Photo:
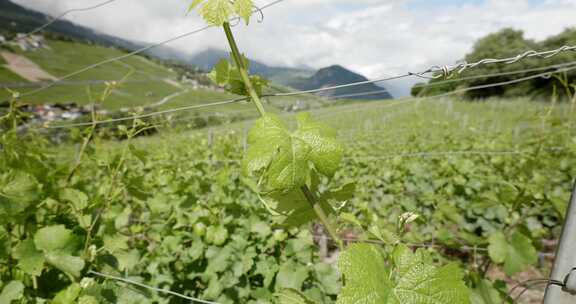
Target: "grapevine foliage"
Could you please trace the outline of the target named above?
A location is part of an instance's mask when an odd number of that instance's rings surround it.
[[[225,88],[228,92],[239,95],[245,96],[249,95],[245,84],[243,81],[238,67],[234,64],[225,59],[222,59],[207,76],[216,84]],[[269,84],[267,80],[257,75],[253,75],[249,77],[253,88],[259,96],[262,95],[262,92]],[[242,60],[244,67],[248,69],[250,62],[246,57],[242,56],[241,60]]]
[[[208,24],[216,26],[220,26],[229,21],[233,15],[237,15],[243,19],[248,24],[252,14],[253,6],[252,0],[193,0],[189,8],[190,11],[198,7],[201,15]]]
[[[273,114],[268,114],[258,120],[253,128],[249,131],[248,140],[249,148],[242,163],[245,174],[255,176],[258,180],[256,190],[262,195],[270,198],[277,202],[276,208],[279,212],[290,215],[287,221],[290,225],[297,225],[302,224],[314,218],[314,213],[306,198],[300,188],[304,186],[310,186],[311,190],[316,191],[318,174],[329,178],[333,176],[340,164],[343,152],[343,147],[336,139],[335,131],[327,126],[314,121],[309,113],[299,113],[297,117],[297,129],[291,132],[285,123],[277,116]],[[328,199],[333,198],[337,200],[349,198],[350,186],[346,189],[326,193],[320,197],[320,202],[324,204],[325,209],[329,211]]]
[[[508,275],[512,275],[523,270],[528,266],[535,264],[538,258],[538,255],[530,239],[516,230],[509,239],[504,233],[500,232],[495,233],[489,237],[489,242],[490,244],[488,248],[491,259],[496,263],[504,265],[504,270]]]
[[[392,254],[390,266],[385,263],[385,257],[376,246],[365,244],[356,244],[349,247],[342,255],[339,260],[339,267],[346,279],[346,283],[338,298],[338,304],[350,304],[355,303],[378,304],[382,303],[397,304],[434,304],[457,303],[469,303],[469,292],[463,281],[463,272],[454,264],[438,267],[432,266],[432,261],[423,250],[419,250],[414,253],[404,245],[398,245]]]

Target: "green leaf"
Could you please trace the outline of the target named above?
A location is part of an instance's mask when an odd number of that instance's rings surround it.
[[[72,256],[65,253],[56,251],[57,252],[50,252],[45,254],[46,261],[53,266],[58,269],[75,277],[79,277],[81,272],[85,265],[85,263],[83,259],[79,257]]]
[[[99,304],[98,299],[93,296],[87,295],[83,295],[85,296],[81,296],[78,300],[78,304]]]
[[[39,249],[47,252],[64,250],[72,246],[75,240],[73,233],[62,225],[56,225],[42,228],[35,233],[34,240],[35,247]]]
[[[309,113],[299,113],[297,116],[298,126],[298,130],[295,134],[296,137],[301,139],[311,147],[310,158],[317,170],[322,174],[329,177],[333,175],[339,167],[343,153],[343,148],[340,143],[336,140],[336,132],[331,128],[326,125],[313,121]]]
[[[72,232],[62,225],[45,227],[37,231],[34,237],[34,244],[36,248],[43,251],[46,262],[58,269],[73,276],[78,277],[85,265],[82,258],[73,256],[72,254],[76,245],[76,239]]]
[[[353,198],[356,191],[356,183],[349,183],[336,190],[327,191],[321,195],[320,200],[332,200],[336,201],[341,202],[347,201]]]
[[[342,155],[342,147],[336,142],[334,132],[327,127],[312,121],[309,115],[303,114],[298,116],[298,130],[292,134],[277,115],[269,114],[257,120],[254,127],[250,130],[248,140],[249,148],[244,161],[244,170],[247,174],[260,173],[260,178],[265,180],[264,192],[271,192],[275,191],[286,192],[304,185],[310,178],[310,164],[314,165],[319,172],[327,176],[331,176],[339,166]]]
[[[493,262],[500,264],[505,262],[508,250],[508,242],[505,235],[501,232],[498,232],[491,235],[488,240],[489,244],[488,249],[489,255]]]
[[[309,175],[309,171],[308,162],[311,148],[301,139],[291,136],[286,127],[279,117],[273,114],[269,114],[257,120],[254,127],[250,130],[248,138],[249,147],[244,162],[244,169],[248,174],[267,169],[263,175],[266,179],[265,192],[271,192],[276,191],[285,192],[304,185]]]
[[[279,292],[274,294],[275,297],[277,301],[274,303],[281,304],[314,304],[314,302],[309,299],[304,295],[298,291],[293,289],[284,289]]]
[[[118,268],[123,271],[129,271],[133,269],[140,261],[140,254],[138,250],[134,249],[133,250],[127,251],[123,251],[115,253],[114,255],[118,261]]]
[[[12,171],[5,175],[0,180],[0,213],[4,212],[9,215],[15,215],[22,212],[40,197],[40,186],[34,176],[22,171]]]
[[[18,260],[18,267],[28,274],[32,276],[40,276],[44,265],[45,259],[42,252],[36,249],[33,240],[29,239],[22,242],[14,249],[14,258]]]
[[[59,292],[55,297],[51,303],[54,304],[72,304],[76,303],[76,299],[77,299],[81,291],[81,286],[77,283],[73,283],[65,289]]]
[[[389,280],[389,271],[384,262],[384,258],[379,249],[374,246],[366,244],[353,244],[344,251],[339,258],[338,264],[339,268],[345,279],[346,283],[338,297],[337,303],[341,304],[354,303],[362,303],[371,304],[388,303],[387,300],[394,284]]]
[[[79,211],[84,209],[89,206],[88,205],[88,199],[87,195],[80,191],[75,189],[73,189],[67,188],[69,189],[64,189],[60,194],[60,199],[63,201],[67,201],[71,203],[74,207],[74,209]]]
[[[276,277],[276,289],[282,289],[287,288],[291,289],[300,290],[304,282],[308,276],[308,271],[306,267],[301,267],[297,265],[293,262],[283,263],[280,267],[279,271]]]
[[[200,8],[200,12],[203,18],[208,24],[216,26],[220,26],[229,21],[230,17],[234,12],[234,5],[228,0],[207,0],[204,5]]]
[[[253,5],[254,7],[252,0],[235,0],[234,5],[235,3],[235,10],[238,15],[242,18],[243,18],[247,26],[249,23],[249,21],[253,11]]]
[[[200,4],[204,3],[200,8],[200,13],[204,20],[211,25],[220,26],[229,21],[232,15],[236,14],[245,20],[246,24],[248,24],[253,10],[252,11],[253,4],[252,0],[193,0],[188,10],[188,12],[200,6]]]
[[[471,298],[471,304],[498,304],[503,303],[502,298],[499,291],[493,286],[491,282],[485,279],[479,279],[476,283],[474,288],[472,289]]]
[[[5,285],[5,286],[0,294],[0,303],[3,304],[10,304],[12,301],[21,299],[23,296],[24,288],[25,286],[19,281],[12,281]]]
[[[277,115],[269,114],[257,120],[253,128],[249,131],[248,138],[248,143],[250,146],[247,152],[243,163],[244,171],[248,174],[262,170],[268,167],[278,150],[283,146],[287,145],[287,139],[290,135],[286,125],[281,120]]]
[[[537,262],[538,256],[537,252],[530,239],[518,231],[515,231],[509,239],[501,232],[497,232],[489,237],[489,255],[494,262],[498,264],[504,264],[504,270],[507,275],[512,275],[525,269],[527,266],[532,265]]]
[[[456,265],[452,264],[441,267],[436,267],[430,264],[424,252],[420,250],[414,253],[404,245],[397,246],[394,251],[392,267],[387,266],[379,249],[372,245],[364,244],[356,244],[349,247],[341,256],[339,262],[340,269],[346,280],[346,284],[338,298],[337,304],[357,303],[376,304],[382,303],[399,304],[422,304],[469,303],[469,292],[462,279],[463,273]]]

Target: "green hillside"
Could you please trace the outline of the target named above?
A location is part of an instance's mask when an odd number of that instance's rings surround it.
[[[125,81],[114,90],[111,96],[104,101],[103,108],[111,110],[116,110],[127,107],[148,106],[159,103],[158,110],[198,104],[209,103],[232,98],[236,96],[211,88],[195,88],[190,84],[179,82],[177,72],[167,67],[141,56],[132,56],[123,60],[106,64],[76,75],[57,85],[38,93],[23,97],[22,101],[31,104],[54,103],[69,103],[73,102],[81,105],[89,103],[88,91],[92,91],[92,99],[97,98],[105,87],[104,81],[121,80],[125,77]],[[26,57],[52,76],[59,78],[93,64],[111,58],[123,55],[126,52],[117,49],[76,42],[53,40],[48,40],[48,48],[24,52],[13,47],[10,51],[18,55]],[[279,110],[290,108],[290,105],[299,104],[308,107],[317,107],[325,105],[322,99],[312,96],[299,96],[297,97],[283,97],[270,100],[270,105]],[[27,83],[27,81],[7,68],[3,59],[0,68],[0,83],[4,86],[16,83]],[[231,112],[242,111],[248,108],[246,103],[240,103],[210,109],[211,112]],[[287,92],[292,89],[273,84],[266,93]],[[11,89],[23,93],[37,88],[39,84],[35,87],[19,87]],[[5,89],[0,91],[0,99],[6,99],[10,97],[9,91]],[[165,98],[169,99],[164,103],[160,102]],[[201,113],[206,112],[201,109],[197,111]]]

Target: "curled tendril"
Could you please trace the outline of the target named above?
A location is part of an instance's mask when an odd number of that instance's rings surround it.
[[[257,21],[258,23],[262,23],[264,19],[264,15],[262,9],[255,5],[252,5],[255,10],[256,13],[258,13],[258,17]]]
[[[241,23],[241,18],[239,17],[235,17],[230,20],[230,25],[231,27],[235,27]]]

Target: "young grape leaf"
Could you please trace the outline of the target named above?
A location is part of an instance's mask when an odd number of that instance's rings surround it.
[[[300,189],[295,189],[287,193],[273,193],[268,197],[278,203],[274,211],[287,215],[286,219],[282,222],[282,226],[287,228],[294,227],[299,227],[317,218],[317,216],[314,210]],[[325,201],[319,200],[321,206],[326,214],[333,213],[333,210],[329,204]]]
[[[256,122],[255,126],[250,130],[248,140],[249,148],[244,163],[244,169],[247,174],[264,171],[261,176],[266,180],[265,191],[270,192],[276,191],[286,192],[304,185],[310,176],[310,164],[314,165],[321,173],[327,176],[333,175],[340,163],[342,155],[342,148],[335,138],[334,132],[326,126],[313,122],[308,114],[299,114],[298,119],[298,128],[295,133],[290,133],[288,129],[278,116],[272,114],[268,114]]]
[[[72,304],[76,303],[76,300],[80,294],[81,290],[82,290],[80,284],[76,283],[73,283],[65,289],[57,293],[55,297],[51,303],[56,304]]]
[[[63,190],[60,193],[60,199],[63,201],[67,201],[71,203],[74,207],[75,210],[80,211],[88,207],[88,196],[84,193],[80,191],[75,189],[68,188]]]
[[[226,59],[221,59],[218,63],[208,75],[209,78],[216,84],[224,88],[229,92],[237,95],[248,96],[248,91],[237,66]],[[254,90],[255,90],[257,95],[261,95],[264,88],[268,86],[268,81],[265,79],[257,75],[249,76]],[[243,65],[248,69],[249,67],[249,61],[246,57],[242,56]]]
[[[57,251],[66,249],[70,247],[73,243],[75,239],[73,233],[62,225],[56,225],[42,228],[35,233],[34,239],[34,243],[37,248],[46,252]]]
[[[305,142],[292,136],[285,125],[277,115],[269,114],[257,120],[255,125],[250,131],[248,137],[249,148],[243,163],[244,170],[248,175],[265,169],[263,176],[266,180],[264,192],[286,192],[304,185],[308,177],[309,171],[308,162],[309,160],[310,148]]]
[[[489,281],[481,278],[477,278],[471,293],[471,304],[498,304],[503,303],[501,295],[499,290],[495,288],[493,284]]]
[[[366,244],[353,244],[344,251],[340,257],[338,263],[339,269],[345,279],[345,284],[337,300],[337,304],[360,303],[373,304],[386,303],[393,286],[393,282],[389,279],[390,271],[384,262],[384,257],[378,248],[374,246]]]
[[[5,285],[0,294],[0,303],[4,304],[4,303],[8,304],[13,302],[12,301],[21,299],[23,296],[24,289],[24,285],[19,281],[12,281]]]
[[[489,243],[488,250],[490,258],[497,264],[504,264],[504,270],[508,275],[512,275],[523,270],[526,267],[537,262],[538,257],[537,252],[530,239],[518,231],[515,231],[509,240],[502,232],[493,233],[489,238]]]
[[[301,113],[297,115],[298,129],[294,136],[301,139],[311,147],[311,151],[310,158],[317,170],[322,174],[330,177],[335,173],[339,166],[342,158],[343,148],[340,143],[336,140],[336,131],[323,124],[314,121],[311,117],[310,113]]]
[[[274,303],[281,304],[314,304],[314,302],[309,299],[304,295],[298,291],[293,289],[284,289],[279,292],[275,294],[274,295],[277,301]]]
[[[424,251],[420,250],[414,253],[404,245],[397,246],[394,251],[391,268],[384,263],[384,258],[378,248],[372,245],[364,244],[356,244],[349,247],[341,256],[339,262],[340,269],[345,278],[346,282],[336,303],[342,304],[355,303],[378,304],[382,303],[399,304],[434,304],[453,303],[462,304],[469,303],[469,292],[462,279],[463,273],[456,265],[452,264],[441,267],[436,267],[430,264]]]
[[[34,237],[34,243],[35,247],[43,252],[46,262],[58,269],[71,275],[78,277],[85,264],[83,260],[79,257],[73,256],[72,254],[76,245],[76,239],[72,232],[61,225],[53,226],[45,227],[37,231]]]
[[[0,178],[0,214],[4,213],[10,216],[15,215],[23,211],[39,198],[40,186],[37,180],[31,175],[22,171],[12,171]]]
[[[285,263],[281,265],[278,273],[276,277],[276,289],[278,290],[284,288],[299,290],[304,282],[308,276],[308,271],[306,267],[299,267],[293,262],[289,263]]]
[[[21,242],[14,250],[14,258],[18,260],[18,267],[28,274],[32,276],[40,276],[44,265],[45,259],[43,253],[37,249],[34,244],[33,240],[29,239]]]
[[[189,7],[189,12],[202,4],[200,8],[200,13],[204,20],[211,25],[220,26],[229,21],[232,15],[236,14],[245,20],[247,25],[252,14],[253,0],[194,0]]]

